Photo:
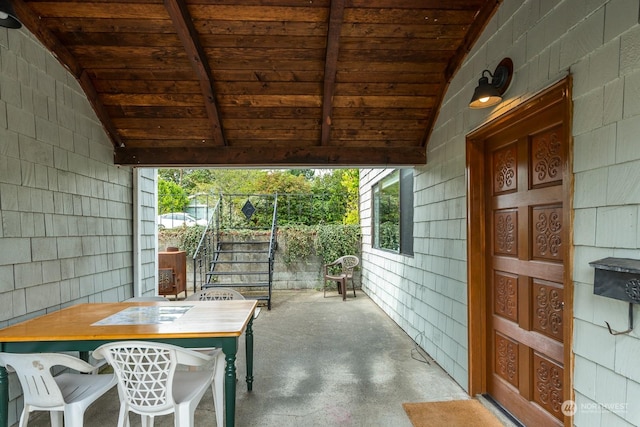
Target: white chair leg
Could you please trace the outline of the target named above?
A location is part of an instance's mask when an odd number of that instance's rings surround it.
[[[144,427],[153,427],[154,423],[154,416],[150,415],[142,415],[141,426]]]
[[[174,427],[194,427],[194,418],[195,406],[192,408],[186,407],[191,405],[186,405],[182,408],[180,404],[176,409],[174,415]]]
[[[69,404],[64,412],[64,427],[83,427],[84,409],[80,407],[76,406],[69,406]],[[62,424],[59,425],[62,427]]]
[[[224,427],[224,413],[225,409],[224,402],[224,383],[225,365],[226,363],[224,353],[220,352],[216,359],[214,381],[212,384],[212,388],[214,403],[214,409],[216,413],[216,417],[217,427]]]
[[[119,410],[118,424],[117,422],[118,427],[130,427],[129,422],[129,416],[128,411],[126,405],[121,402],[120,411]]]
[[[50,411],[51,426],[54,427],[63,427],[63,412],[61,411]],[[68,425],[73,425],[72,423]],[[26,427],[26,422],[25,425]]]
[[[27,405],[25,405],[25,408],[24,408],[20,418],[19,426],[22,427],[27,427],[27,425],[30,413],[29,409]]]

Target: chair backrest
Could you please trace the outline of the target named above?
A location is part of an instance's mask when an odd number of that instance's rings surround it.
[[[177,348],[172,345],[159,343],[132,341],[122,341],[105,344],[93,352],[94,357],[104,357],[112,367],[117,377],[121,398],[125,400],[131,410],[142,414],[172,412],[175,404],[172,394],[173,380],[178,361]]]
[[[186,300],[195,301],[205,301],[222,300],[245,299],[245,297],[239,292],[232,289],[226,288],[210,288],[206,289],[203,289],[187,297]]]
[[[81,372],[89,372],[95,367],[71,355],[55,353],[30,353],[24,354],[0,353],[0,364],[4,366],[10,371],[15,371],[17,375],[23,391],[25,404],[47,408],[60,408],[66,404],[62,393],[51,372],[51,367],[60,366],[68,367]]]
[[[342,274],[352,275],[355,267],[359,264],[359,258],[355,256],[351,255],[346,255],[340,258],[335,262],[337,263],[339,262],[342,266]]]

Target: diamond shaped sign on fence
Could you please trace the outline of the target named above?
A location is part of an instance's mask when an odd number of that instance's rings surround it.
[[[247,220],[249,220],[255,212],[256,210],[252,203],[248,199],[243,206],[241,210],[245,216]]]

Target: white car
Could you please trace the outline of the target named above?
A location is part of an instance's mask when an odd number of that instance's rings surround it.
[[[169,229],[184,226],[192,226],[196,225],[207,226],[207,220],[203,219],[198,219],[186,213],[180,212],[174,213],[169,213],[158,216],[157,222],[159,230],[165,228]]]

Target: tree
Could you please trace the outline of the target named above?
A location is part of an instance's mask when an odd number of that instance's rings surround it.
[[[359,215],[359,169],[348,169],[342,174],[341,183],[342,187],[345,189],[346,195],[346,211],[343,220],[343,224],[359,224],[360,220]]]
[[[311,192],[311,185],[304,175],[295,175],[286,171],[269,171],[258,179],[255,184],[256,188],[256,192],[270,194],[278,193],[283,194],[305,194]]]
[[[312,169],[272,170],[246,169],[203,169],[160,169],[158,173],[159,181],[172,184],[182,189],[190,198],[194,198],[198,204],[205,204],[212,207],[218,199],[218,195],[252,195],[279,193],[279,220],[281,224],[298,224],[313,225],[322,223],[327,224],[359,224],[358,205],[359,174],[357,169],[346,169],[326,170],[319,174]],[[163,187],[159,186],[159,204],[161,213],[183,209],[187,205],[182,198],[174,202],[170,201],[178,194],[178,189],[171,187]],[[270,223],[270,217],[260,218],[261,223],[266,221]],[[247,198],[242,196],[237,196],[238,200]]]
[[[316,172],[312,169],[292,169],[288,171],[293,175],[297,176],[302,175],[306,180],[311,181],[314,177]]]
[[[158,181],[158,205],[159,213],[162,214],[172,212],[183,212],[189,201],[188,196],[186,191],[176,183],[159,178]]]
[[[166,181],[172,182],[178,185],[182,185],[182,179],[184,171],[183,169],[177,169],[174,168],[170,169],[158,169],[158,179],[162,179]]]
[[[355,224],[359,222],[358,209],[358,199],[359,173],[357,169],[336,169],[323,174],[315,179],[313,183],[313,193],[318,197],[319,208],[324,209],[324,216],[323,220],[318,222],[331,223],[340,223]]]

